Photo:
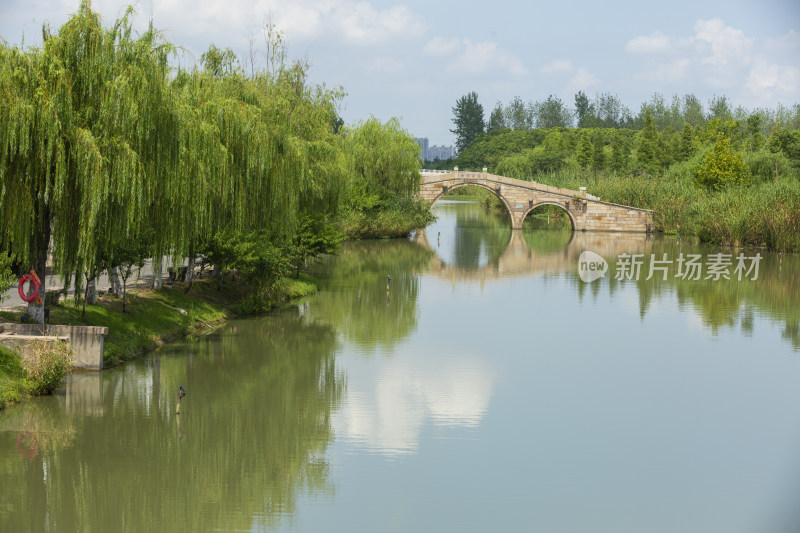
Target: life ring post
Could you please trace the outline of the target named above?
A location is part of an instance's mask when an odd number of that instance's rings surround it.
[[[28,303],[36,301],[39,296],[40,288],[40,281],[34,270],[31,269],[30,273],[25,274],[20,280],[18,286],[18,292],[21,299]],[[29,281],[33,284],[34,290],[30,295],[25,295],[24,286],[27,281]]]

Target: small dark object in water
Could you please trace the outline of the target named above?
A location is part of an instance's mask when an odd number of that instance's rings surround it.
[[[181,384],[180,387],[178,395],[178,399],[176,407],[176,414],[180,414],[180,410],[181,400],[186,394],[186,392],[183,386]]]

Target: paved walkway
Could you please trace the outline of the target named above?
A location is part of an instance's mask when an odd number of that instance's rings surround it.
[[[3,293],[0,299],[0,311],[16,311],[20,312],[27,309],[27,303],[23,302],[19,297],[17,285],[15,284]],[[152,260],[147,260],[140,273],[134,271],[128,280],[126,286],[128,291],[129,289],[151,287],[153,281]],[[46,290],[63,289],[63,280],[57,275],[51,274],[48,266],[45,286]],[[98,279],[97,287],[98,291],[107,292],[111,284],[108,275],[104,272]],[[167,268],[173,265],[171,258],[164,258],[162,272],[162,282],[166,283],[168,279]],[[66,294],[70,295],[74,294],[74,287],[71,287]]]

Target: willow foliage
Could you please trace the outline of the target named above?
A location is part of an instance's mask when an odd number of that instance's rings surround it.
[[[78,12],[54,35],[45,30],[42,47],[29,49],[0,45],[0,238],[0,247],[12,250],[22,262],[43,270],[49,243],[57,271],[63,275],[96,271],[111,263],[128,241],[150,236],[149,250],[155,256],[192,254],[200,240],[221,229],[263,231],[278,238],[290,238],[297,228],[301,210],[336,210],[350,167],[339,140],[329,128],[341,93],[307,85],[305,66],[295,65],[246,79],[239,72],[220,77],[219,73],[198,71],[171,73],[167,58],[176,50],[151,27],[141,35],[133,35],[130,10],[110,28],[104,28],[86,0]]]
[[[406,197],[410,197],[417,192],[419,185],[419,164],[421,149],[415,139],[402,129],[398,120],[394,117],[384,124],[374,117],[366,121],[359,123],[347,133],[354,162],[356,179],[366,188]]]

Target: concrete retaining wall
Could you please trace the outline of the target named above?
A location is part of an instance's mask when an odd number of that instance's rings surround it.
[[[108,327],[49,325],[5,323],[0,325],[0,344],[16,351],[24,351],[26,345],[37,340],[52,342],[64,341],[69,342],[75,355],[75,367],[96,370],[103,369],[104,336],[108,334]]]

